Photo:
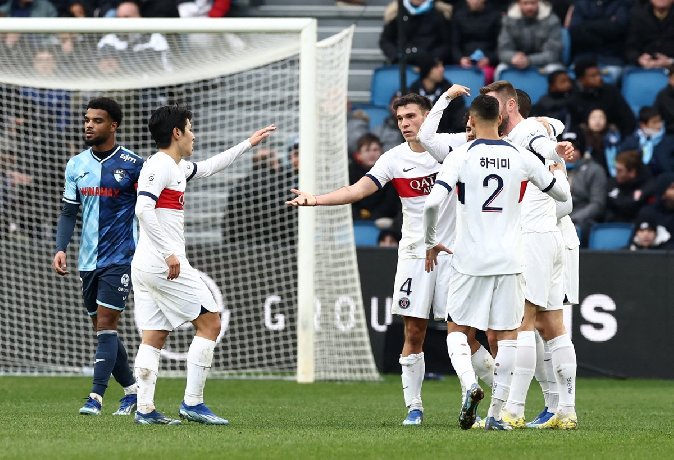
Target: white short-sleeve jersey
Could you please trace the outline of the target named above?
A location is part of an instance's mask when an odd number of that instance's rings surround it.
[[[390,181],[401,199],[403,217],[402,232],[402,238],[399,244],[399,258],[403,259],[418,258],[425,258],[425,252],[423,224],[423,212],[425,200],[432,188],[441,165],[427,152],[413,152],[406,142],[386,151],[377,161],[367,174],[380,189]],[[438,231],[438,238],[443,244],[450,245],[455,241],[456,197],[454,196],[445,202],[440,212]]]
[[[436,180],[436,187],[445,187],[451,194],[455,188],[458,196],[457,238],[453,248],[453,266],[461,273],[476,276],[486,276],[521,273],[523,269],[521,218],[521,205],[528,180],[547,192],[555,183],[555,178],[543,164],[531,153],[502,140],[480,139],[460,147],[447,157]]]
[[[522,204],[522,231],[526,233],[531,232],[545,233],[558,231],[555,201],[530,182],[526,188]],[[549,138],[549,134],[543,125],[534,119],[528,118],[517,124],[513,130],[504,139],[515,145],[528,150],[538,157],[543,164],[547,160],[561,161],[554,150],[555,142]]]
[[[138,195],[148,196],[156,201],[155,210],[157,219],[171,246],[175,255],[179,258],[181,263],[187,263],[184,233],[184,195],[187,179],[194,171],[194,163],[183,160],[178,164],[167,154],[160,151],[150,157],[145,163],[140,175],[138,183]],[[146,272],[162,272],[167,270],[167,265],[163,257],[154,245],[141,224],[140,228],[138,245],[131,265]]]

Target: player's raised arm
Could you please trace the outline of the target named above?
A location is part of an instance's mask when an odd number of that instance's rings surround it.
[[[419,130],[418,139],[424,148],[439,162],[443,162],[450,150],[445,139],[437,131],[441,119],[444,111],[452,100],[461,96],[469,96],[469,88],[458,84],[454,84],[438,99],[422,124]],[[464,136],[461,143],[466,141],[465,134]]]
[[[231,148],[202,161],[192,163],[193,171],[186,171],[186,176],[188,180],[208,177],[227,168],[244,153],[260,143],[271,135],[276,129],[275,125],[271,124],[254,132],[249,138]]]
[[[372,177],[366,175],[354,184],[346,186],[323,195],[314,195],[308,192],[292,189],[291,192],[297,195],[294,199],[285,202],[286,205],[294,207],[303,206],[328,206],[348,204],[358,201],[376,192],[379,188]]]

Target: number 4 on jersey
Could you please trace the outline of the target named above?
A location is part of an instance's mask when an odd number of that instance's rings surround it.
[[[405,282],[401,285],[400,290],[400,291],[405,293],[409,296],[411,294],[411,290],[412,278],[407,278]]]

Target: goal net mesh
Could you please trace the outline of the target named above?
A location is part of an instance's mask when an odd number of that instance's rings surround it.
[[[8,268],[0,279],[0,373],[86,374],[91,372],[96,338],[83,306],[77,264],[80,224],[68,250],[69,276],[61,278],[50,269],[67,160],[84,149],[82,117],[89,99],[103,94],[121,103],[124,116],[116,141],[146,159],[155,149],[145,126],[152,111],[163,104],[186,103],[194,113],[193,128],[196,135],[194,161],[202,160],[240,142],[265,125],[275,123],[279,128],[273,136],[218,175],[190,182],[185,197],[185,228],[188,256],[192,265],[200,271],[222,309],[222,330],[210,375],[221,376],[275,378],[294,377],[297,365],[297,272],[313,267],[297,267],[297,211],[283,205],[298,182],[297,140],[300,127],[300,97],[309,97],[317,103],[318,150],[301,154],[315,155],[317,193],[331,190],[347,184],[346,129],[346,89],[352,30],[348,30],[317,44],[317,93],[300,95],[299,33],[252,33],[156,34],[132,33],[102,34],[76,33],[4,34],[0,51],[0,151],[3,177],[0,207],[2,214],[0,245]],[[379,379],[372,355],[362,301],[349,206],[316,209],[315,326],[314,350],[316,379],[361,380]],[[189,323],[171,333],[163,354],[161,374],[182,375],[193,328]],[[118,329],[132,360],[140,342],[131,295]]]

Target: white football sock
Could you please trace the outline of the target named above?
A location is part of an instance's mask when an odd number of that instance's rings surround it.
[[[488,417],[493,417],[498,420],[501,419],[501,410],[504,403],[507,399],[510,391],[510,385],[517,352],[517,340],[500,340],[498,343],[498,352],[495,358],[494,371],[494,376],[491,402],[488,413]]]
[[[405,357],[401,355],[399,360],[402,370],[401,378],[402,378],[403,393],[406,406],[410,411],[414,409],[423,410],[421,396],[421,392],[425,371],[424,352],[417,354],[411,354]]]
[[[556,373],[554,372],[551,355],[550,348],[546,341],[545,346],[544,362],[545,364],[545,371],[548,383],[549,395],[547,403],[548,411],[553,413],[557,410],[559,398],[559,392],[556,377]]]
[[[541,388],[543,394],[545,407],[549,407],[549,384],[546,370],[545,353],[545,343],[538,332],[538,331],[535,332],[536,346],[536,365],[534,375]]]
[[[517,350],[510,390],[506,406],[506,410],[516,418],[523,417],[524,413],[526,398],[531,381],[533,377],[536,364],[536,346],[535,333],[532,331],[523,331],[518,333],[517,346]]]
[[[447,341],[448,353],[453,367],[460,381],[462,388],[462,397],[464,397],[466,390],[470,388],[473,384],[477,383],[477,378],[473,369],[471,359],[471,351],[467,341],[467,336],[461,332],[453,332],[448,334],[446,341]]]
[[[559,394],[559,401],[557,413],[562,414],[575,412],[576,372],[577,366],[575,348],[568,334],[564,334],[553,339],[548,342],[551,352],[552,362],[555,373]]]
[[[216,342],[203,337],[195,336],[189,348],[187,356],[187,380],[184,397],[185,405],[192,406],[203,403],[203,392],[207,376],[212,363],[214,350]]]
[[[473,368],[478,377],[490,388],[493,386],[494,364],[494,359],[488,351],[481,345],[480,348],[471,356],[471,360]]]
[[[136,380],[138,387],[138,398],[137,407],[138,412],[146,414],[155,410],[154,401],[154,396],[159,367],[160,355],[161,350],[146,344],[140,344],[134,363],[134,368]]]
[[[125,396],[126,395],[133,394],[137,394],[138,390],[137,383],[135,383],[131,385],[123,388]]]

